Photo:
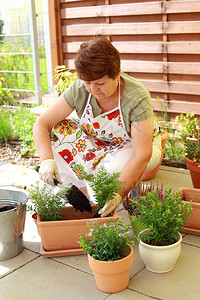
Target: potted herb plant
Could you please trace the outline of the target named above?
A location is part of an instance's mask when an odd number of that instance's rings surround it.
[[[79,234],[79,243],[83,249],[84,253],[88,255],[88,259],[89,265],[93,272],[97,286],[101,291],[108,293],[112,293],[119,292],[123,290],[128,287],[129,281],[129,277],[130,271],[133,261],[133,249],[131,244],[135,243],[132,241],[130,242],[129,232],[129,224],[123,225],[121,217],[115,223],[108,221],[102,224],[96,221],[94,222],[89,222],[87,225],[88,232],[85,234]]]
[[[128,214],[130,219],[134,234],[137,235],[143,230],[147,228],[147,226],[146,225],[141,223],[141,222],[138,218],[139,211],[136,207],[135,202],[137,202],[139,198],[143,197],[141,196],[146,196],[148,192],[150,192],[154,190],[158,193],[160,198],[162,199],[163,197],[163,185],[159,186],[152,183],[148,185],[143,183],[141,184],[139,183],[133,188],[131,190],[125,197],[123,200],[123,204],[124,208],[128,211]]]
[[[48,187],[46,186],[42,189],[38,186],[34,186],[29,190],[30,194],[30,198],[32,201],[32,206],[28,209],[37,212],[37,224],[42,243],[41,248],[41,254],[48,257],[55,256],[79,254],[84,253],[78,242],[78,234],[85,232],[86,223],[92,219],[98,217],[97,213],[104,203],[100,195],[104,194],[106,202],[113,196],[117,189],[117,185],[120,189],[121,184],[117,179],[119,174],[114,173],[110,174],[104,169],[100,169],[95,176],[90,177],[90,182],[97,196],[96,198],[97,202],[91,205],[91,211],[78,212],[74,206],[66,206],[66,202],[71,202],[69,197],[76,196],[71,193],[71,188],[65,190],[58,194],[54,195],[53,190],[51,194]],[[50,209],[49,215],[58,216],[57,220],[49,219],[44,216],[48,213],[42,214],[43,210],[47,208],[47,205]],[[110,219],[114,222],[119,218],[116,209]],[[97,218],[99,223],[103,223],[110,218],[108,217],[101,218]],[[105,181],[104,184],[109,182],[109,185],[105,185],[102,192],[103,183],[100,179],[102,175]],[[74,191],[79,194],[75,197],[80,197],[82,193],[77,189]],[[52,200],[59,198],[58,205],[59,210],[56,208],[57,202]],[[51,199],[53,203],[51,206],[47,204]],[[82,178],[86,178],[86,174],[81,174]],[[67,196],[67,201],[65,198]]]
[[[199,137],[197,140],[195,139],[184,138],[184,143],[186,154],[185,158],[187,167],[190,171],[191,177],[193,183],[193,187],[195,188],[199,188],[200,190],[200,148]]]
[[[194,113],[189,113],[185,115],[181,114],[176,119],[179,124],[178,129],[178,133],[181,137],[184,145],[185,153],[185,159],[187,168],[190,170],[191,177],[193,184],[194,188],[200,188],[200,137],[199,133],[200,127],[200,119],[194,117]]]
[[[172,193],[170,189],[164,192],[163,198],[160,197],[159,193],[153,190],[135,201],[135,205],[138,212],[138,219],[149,228],[144,230],[139,235],[139,252],[148,270],[159,273],[164,273],[172,270],[173,269],[181,251],[181,245],[182,237],[179,231],[184,224],[188,216],[192,209],[192,202],[187,203],[182,200],[180,192]]]
[[[94,197],[97,204],[98,210],[99,210],[104,207],[107,201],[108,201],[113,198],[115,194],[119,192],[122,189],[123,183],[118,180],[120,173],[121,172],[117,172],[109,173],[104,167],[100,167],[98,171],[95,175],[91,174],[89,175],[85,172],[84,168],[80,163],[79,165],[75,165],[73,169],[74,171],[77,175],[80,180],[84,180],[84,179],[88,181],[91,188],[92,188]]]

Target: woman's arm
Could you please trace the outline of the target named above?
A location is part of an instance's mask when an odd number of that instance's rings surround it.
[[[53,105],[44,113],[37,119],[34,125],[33,132],[34,142],[41,161],[43,161],[47,159],[53,159],[53,155],[51,145],[49,134],[54,125],[58,123],[63,120],[72,113],[73,109],[67,102],[62,94]]]
[[[153,128],[153,117],[151,117],[145,121],[139,122],[135,122],[131,124],[132,149],[132,155],[131,157],[122,169],[119,180],[124,183],[124,187],[113,199],[109,200],[99,212],[102,217],[109,215],[114,209],[118,207],[122,200],[127,194],[130,190],[140,179],[144,172],[151,157],[152,153]]]
[[[130,159],[123,168],[119,180],[125,182],[125,186],[123,190],[118,193],[124,198],[133,186],[139,181],[145,170],[151,157],[152,153],[153,129],[153,117],[151,117],[145,121],[139,122],[132,122],[131,126],[132,148],[132,155]]]

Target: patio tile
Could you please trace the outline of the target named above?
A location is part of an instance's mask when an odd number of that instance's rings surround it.
[[[82,300],[105,299],[107,294],[100,291],[96,286],[93,276],[76,270],[61,263],[55,262],[54,260],[41,257],[13,273],[1,279],[0,284],[0,293],[1,299],[8,300],[14,299],[27,300],[43,299],[44,300],[61,300],[65,299],[69,300],[80,299]]]
[[[10,164],[11,163],[7,163],[7,164],[0,165],[0,186],[6,185],[5,186],[5,187],[14,183],[21,184],[28,186],[32,183],[34,184],[38,179],[39,181],[39,174],[35,171],[33,169],[29,169],[22,166]]]
[[[137,292],[127,289],[119,293],[113,294],[107,297],[106,299],[109,300],[134,300],[132,299],[139,300],[148,300],[153,299],[149,297],[144,295],[140,294]]]
[[[170,272],[163,274],[158,274],[151,272],[146,269],[138,274],[137,276],[132,279],[129,285],[129,288],[144,294],[150,297],[157,297],[160,299],[175,300],[179,299],[184,300],[192,299],[193,300],[200,300],[200,292],[199,288],[200,276],[199,268],[200,264],[200,248],[195,247],[187,245],[182,242],[182,248],[181,255],[174,269]]]
[[[32,213],[28,212],[26,214],[25,228],[23,236],[24,242],[24,244],[25,248],[37,253],[41,252],[40,251],[41,240],[40,236],[37,232],[37,228],[32,219],[31,214]]]
[[[4,276],[9,274],[16,270],[16,269],[20,268],[25,265],[29,262],[33,260],[39,256],[34,253],[25,249],[19,254],[19,255],[11,259],[3,261],[0,261],[0,278],[4,277]],[[0,297],[2,300],[3,298]],[[1,291],[0,294],[1,296]]]
[[[196,235],[187,234],[183,239],[183,241],[182,239],[183,243],[187,243],[185,244],[196,246],[200,248],[200,236]]]

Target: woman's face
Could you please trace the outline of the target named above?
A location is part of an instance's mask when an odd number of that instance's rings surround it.
[[[106,75],[101,78],[97,80],[91,81],[84,81],[84,84],[88,92],[92,94],[96,99],[100,100],[105,98],[109,98],[111,96],[116,92],[118,85],[119,79],[119,75],[114,79],[111,78],[107,75]]]

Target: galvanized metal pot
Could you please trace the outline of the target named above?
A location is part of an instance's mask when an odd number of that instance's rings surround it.
[[[24,228],[26,213],[26,205],[28,198],[27,194],[25,192],[14,190],[4,189],[0,188],[0,261],[7,260],[16,256],[21,253],[24,248],[23,241],[23,236]],[[8,210],[4,210],[5,206],[7,206]]]

